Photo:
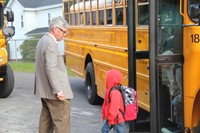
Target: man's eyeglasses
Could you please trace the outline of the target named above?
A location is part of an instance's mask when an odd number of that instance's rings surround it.
[[[69,33],[68,32],[63,30],[64,29],[62,29],[58,27],[57,28],[65,34]]]

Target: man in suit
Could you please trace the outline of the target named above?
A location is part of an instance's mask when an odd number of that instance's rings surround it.
[[[35,95],[41,97],[42,107],[40,116],[39,129],[39,133],[53,133],[55,130],[55,133],[70,133],[70,100],[74,97],[68,80],[68,76],[64,62],[64,61],[58,46],[58,41],[61,41],[66,34],[67,34],[69,25],[62,17],[57,17],[52,19],[51,24],[50,22],[49,32],[44,35],[38,42],[36,49],[35,66],[36,64],[35,73],[35,84],[34,91]]]

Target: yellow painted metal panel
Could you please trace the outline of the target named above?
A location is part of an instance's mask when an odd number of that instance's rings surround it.
[[[77,75],[84,77],[84,73],[86,57],[89,54],[92,58],[94,66],[96,83],[97,87],[97,92],[100,97],[104,98],[105,92],[105,79],[106,71],[110,69],[117,69],[121,71],[123,75],[122,83],[128,86],[128,55],[127,50],[128,52],[127,37],[127,27],[107,27],[85,26],[70,26],[71,35],[67,39],[66,37],[65,48],[67,66],[73,70]],[[139,94],[139,105],[143,108],[148,111],[150,110],[149,105],[149,82],[148,77],[149,79],[149,73],[147,68],[149,64],[148,60],[140,60],[137,64],[138,79],[137,87]],[[148,36],[148,28],[138,28],[137,33],[138,39],[141,39],[137,43],[137,50],[148,50],[148,40],[146,39]]]

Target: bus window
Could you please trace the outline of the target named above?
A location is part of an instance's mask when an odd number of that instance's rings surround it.
[[[79,15],[80,19],[77,21],[79,21],[78,26],[79,24],[83,25],[84,23],[84,19],[83,12],[78,13],[81,15]]]
[[[75,22],[74,19],[75,21],[74,14],[70,14],[70,25],[75,25]]]
[[[190,19],[194,22],[199,23],[199,3],[200,5],[199,0],[189,0],[188,9],[189,10],[188,13],[190,17]]]
[[[157,12],[159,12],[158,23],[159,21],[158,36],[158,41],[159,45],[158,49],[158,53],[161,54],[165,51],[170,50],[177,54],[180,53],[182,53],[182,40],[180,39],[182,35],[182,26],[181,22],[182,18],[179,14],[180,8],[179,3],[181,2],[178,0],[173,0],[173,2],[169,2],[168,0],[162,0],[159,5],[160,10]]]
[[[78,13],[75,13],[75,25],[78,25],[78,19],[79,21],[78,17]]]
[[[148,0],[144,1],[146,0],[139,0],[138,3],[138,25],[149,25],[149,2],[145,2]]]
[[[90,25],[90,12],[86,12],[86,25]]]
[[[92,11],[92,25],[96,25],[96,11]]]
[[[112,24],[112,9],[107,9],[106,12],[107,24]]]
[[[68,2],[65,2],[64,5],[65,9],[64,7],[64,16],[65,20],[69,23],[69,11]]]
[[[122,5],[123,4],[123,0],[115,0],[115,5],[118,6]]]
[[[116,8],[116,25],[123,25],[123,8]]]
[[[104,10],[99,10],[99,25],[104,25]]]

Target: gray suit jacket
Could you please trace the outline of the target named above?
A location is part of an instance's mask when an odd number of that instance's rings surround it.
[[[35,65],[36,65],[35,70],[35,80],[34,93],[38,96],[42,98],[53,99],[57,99],[56,94],[62,91],[63,91],[66,99],[70,99],[73,98],[73,94],[70,85],[68,78],[68,74],[64,63],[63,58],[59,49],[58,46],[53,38],[47,33],[40,39],[38,43],[36,48],[36,52]]]

